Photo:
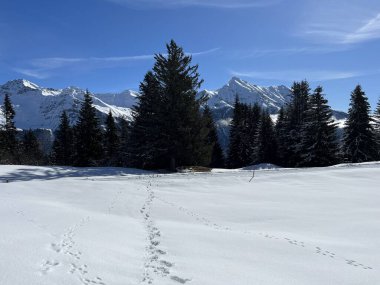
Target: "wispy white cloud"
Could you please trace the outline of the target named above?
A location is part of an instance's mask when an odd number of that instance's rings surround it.
[[[219,48],[215,48],[199,52],[187,53],[185,54],[190,55],[194,57],[201,56],[214,53],[221,50],[221,48],[217,47]]]
[[[321,0],[319,1],[305,1],[305,5],[304,9],[303,18],[299,20],[299,30],[297,34],[315,42],[322,44],[351,45],[373,40],[380,39],[380,2],[371,0],[353,0],[349,1],[343,0],[337,0],[333,1],[327,0]]]
[[[246,72],[230,71],[231,75],[241,77],[256,79],[263,79],[284,81],[288,81],[301,80],[306,79],[312,82],[318,81],[322,81],[337,80],[342,79],[353,78],[362,76],[366,74],[365,72],[347,71],[318,70],[283,70],[281,71],[250,71]]]
[[[327,45],[329,46],[312,46],[294,47],[288,48],[270,49],[272,48],[264,49],[258,49],[248,50],[242,51],[242,50],[231,52],[232,57],[241,59],[254,58],[266,57],[281,56],[289,56],[303,54],[324,54],[343,51],[349,49],[345,46]]]
[[[100,69],[124,66],[129,64],[132,62],[147,61],[155,59],[153,54],[151,55],[121,56],[115,57],[82,57],[74,58],[59,57],[41,58],[33,59],[27,62],[26,67],[16,67],[12,70],[24,75],[40,79],[48,78],[62,70],[73,68],[87,71],[89,70]],[[211,54],[221,49],[219,48],[214,48],[208,50],[186,54],[196,57]]]
[[[192,6],[229,9],[250,8],[262,7],[269,6],[276,4],[284,0],[105,0],[111,2],[118,4],[138,7],[151,8],[180,8]]]
[[[379,39],[380,37],[380,14],[379,12],[376,16],[368,20],[365,24],[355,31],[344,36],[344,43],[355,43],[363,41],[365,41],[373,39]]]
[[[30,65],[37,68],[48,69],[54,69],[61,68],[67,66],[71,66],[80,63],[94,64],[101,65],[114,64],[112,63],[122,64],[127,62],[145,60],[150,60],[154,58],[154,55],[141,55],[137,56],[133,56],[113,57],[99,57],[77,58],[66,58],[62,57],[42,58],[34,59],[30,61]]]
[[[40,79],[45,79],[49,77],[50,77],[51,74],[48,72],[43,70],[35,69],[14,68],[13,68],[13,72],[14,71],[21,74],[26,76],[35,78]]]

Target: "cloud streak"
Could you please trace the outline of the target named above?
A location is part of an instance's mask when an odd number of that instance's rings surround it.
[[[256,8],[269,6],[274,5],[283,1],[283,0],[224,0],[105,0],[111,2],[122,5],[149,8],[174,8],[197,7],[207,7],[212,8],[231,9],[252,8]]]
[[[27,76],[39,79],[44,79],[52,76],[61,70],[70,69],[79,69],[87,71],[89,70],[100,69],[124,66],[134,62],[139,62],[152,61],[155,55],[150,55],[123,56],[115,57],[76,57],[71,58],[59,57],[41,58],[33,59],[27,62],[27,67],[19,67],[13,68],[14,71]],[[196,57],[211,54],[217,52],[221,48],[214,48],[208,50],[186,54]]]
[[[304,18],[299,21],[303,25],[300,25],[298,34],[305,38],[321,44],[326,44],[344,45],[348,46],[373,40],[380,39],[380,2],[367,0],[358,1],[358,0],[345,1],[341,0],[330,1],[326,0],[320,0],[317,7],[315,3],[305,6]]]
[[[328,45],[330,46],[315,46],[293,47],[289,48],[271,49],[270,48],[266,49],[255,49],[247,51],[241,51],[243,50],[232,52],[230,55],[234,58],[242,59],[257,58],[265,57],[282,56],[289,56],[303,54],[326,54],[335,52],[339,52],[347,50],[349,48],[343,46]]]
[[[306,79],[312,82],[319,81],[325,81],[345,79],[358,77],[366,75],[364,72],[346,71],[316,70],[284,70],[280,71],[250,71],[246,72],[230,71],[231,75],[241,77],[245,77],[253,79],[264,79],[271,80],[288,81],[301,80]]]
[[[343,43],[354,43],[371,40],[374,39],[379,39],[380,37],[380,14],[379,12],[376,16],[368,20],[365,24],[355,31],[351,33],[346,34],[344,38]]]

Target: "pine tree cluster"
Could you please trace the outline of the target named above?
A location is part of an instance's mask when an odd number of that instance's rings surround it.
[[[311,94],[308,82],[302,81],[293,83],[292,90],[292,97],[289,103],[279,110],[275,126],[269,114],[257,106],[251,106],[240,103],[238,97],[236,98],[233,118],[230,133],[230,142],[228,154],[228,166],[232,168],[242,167],[254,164],[265,163],[272,163],[287,167],[319,167],[331,165],[341,162],[362,162],[380,159],[380,101],[377,107],[373,121],[370,116],[370,108],[367,98],[359,85],[351,94],[351,102],[343,137],[340,141],[337,132],[337,126],[334,122],[331,109],[321,87],[317,87]]]
[[[270,163],[288,167],[318,167],[331,165],[341,162],[362,162],[380,159],[380,100],[373,116],[370,115],[370,106],[362,88],[359,84],[351,94],[351,101],[347,119],[342,138],[339,138],[331,109],[321,87],[317,87],[312,93],[307,81],[295,82],[291,88],[292,94],[290,102],[280,109],[275,125],[267,110],[262,108],[258,104],[248,105],[241,103],[237,94],[234,106],[234,112],[230,128],[230,141],[226,158],[219,142],[216,128],[211,111],[204,98],[196,98],[197,91],[203,82],[200,78],[197,65],[192,65],[192,57],[186,54],[175,42],[170,41],[165,54],[157,54],[152,70],[148,71],[140,85],[140,95],[137,103],[133,108],[133,119],[131,123],[119,118],[115,120],[111,111],[104,122],[100,122],[93,104],[91,92],[86,91],[76,123],[72,126],[65,110],[61,115],[59,126],[54,134],[55,138],[50,154],[45,154],[42,150],[34,130],[19,132],[14,123],[15,113],[9,94],[5,94],[1,112],[6,120],[0,127],[0,164],[26,164],[39,165],[48,164],[87,167],[92,166],[123,166],[150,169],[169,169],[173,171],[180,166],[204,166],[214,168],[224,167],[237,168],[259,163]]]

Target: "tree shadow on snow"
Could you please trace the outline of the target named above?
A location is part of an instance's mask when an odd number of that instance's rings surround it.
[[[104,180],[105,177],[109,177],[109,180],[113,180],[116,178],[111,176],[125,177],[125,178],[133,176],[153,174],[155,172],[140,170],[141,169],[111,167],[103,168],[98,167],[88,168],[62,167],[56,166],[54,167],[23,167],[17,168],[4,174],[0,174],[0,182],[7,183],[26,181],[39,180],[51,180],[65,178],[71,178],[94,179],[95,177],[99,179]]]

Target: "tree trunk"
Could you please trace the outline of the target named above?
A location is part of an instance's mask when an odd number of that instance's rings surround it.
[[[175,157],[170,157],[170,171],[175,172],[176,170],[176,162]]]

